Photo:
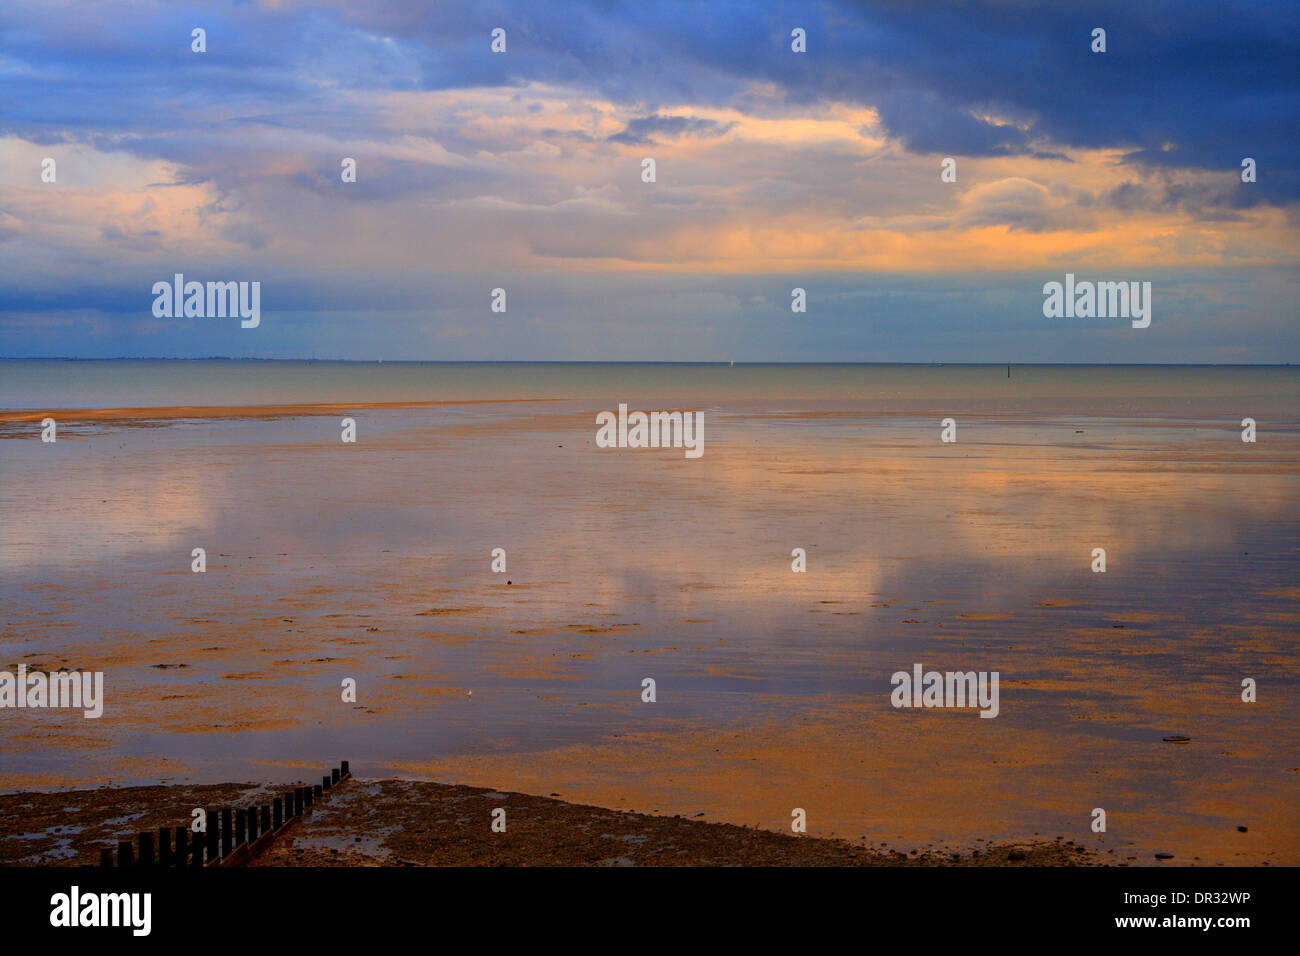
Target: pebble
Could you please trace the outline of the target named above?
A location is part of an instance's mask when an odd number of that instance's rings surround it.
[[[1174,854],[1165,852],[1156,852],[1154,855],[1156,859],[1174,859]]]
[[[1190,741],[1189,737],[1178,735],[1170,735],[1162,738],[1163,742],[1185,743]]]

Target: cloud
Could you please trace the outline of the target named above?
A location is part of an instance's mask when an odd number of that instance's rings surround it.
[[[982,156],[1025,153],[1029,151],[1029,137],[1026,131],[1008,123],[977,116],[968,110],[951,105],[932,92],[899,91],[884,94],[878,102],[880,117],[886,128],[896,132],[910,150],[923,153],[946,153],[961,156]]]
[[[1023,178],[1013,177],[973,187],[963,195],[958,222],[967,227],[1006,225],[1013,229],[1040,232],[1050,228],[1062,228],[1065,224],[1060,217],[1065,205],[1054,203],[1047,187]]]
[[[622,131],[609,137],[607,141],[636,145],[653,143],[656,136],[665,139],[679,139],[685,136],[708,137],[722,136],[734,127],[735,123],[720,123],[713,120],[697,117],[652,115],[630,119]]]
[[[309,317],[380,310],[398,324],[423,322],[415,295],[448,294],[435,276],[497,273],[529,285],[551,275],[727,276],[992,273],[1026,269],[1294,269],[1300,252],[1300,128],[1295,7],[1278,4],[1169,3],[855,2],[836,0],[799,8],[766,0],[638,5],[582,0],[550,5],[500,0],[484,11],[404,0],[214,4],[198,14],[151,2],[83,6],[56,0],[11,0],[0,8],[0,262],[7,279],[0,302],[13,315],[100,315],[93,334],[112,338],[117,316],[136,314],[139,288],[179,270],[260,279],[293,317],[261,339],[270,348],[313,342]],[[476,341],[477,285],[453,302],[459,339]],[[600,301],[551,322],[601,329]],[[831,356],[853,344],[813,324],[806,334]],[[901,332],[920,357],[934,340],[923,325]],[[653,145],[659,181],[641,183],[639,157]],[[57,323],[41,334],[74,350],[82,341]],[[58,184],[41,183],[38,163],[47,154],[59,162]],[[222,350],[199,328],[175,347]],[[189,51],[190,28],[208,29],[208,54]],[[958,158],[958,183],[940,181],[939,158]],[[507,29],[508,53],[489,52],[491,27]],[[1242,156],[1258,160],[1259,182],[1240,183]],[[1088,50],[1094,25],[1108,29],[1108,53]],[[808,53],[790,51],[790,29],[807,30]],[[357,159],[357,182],[340,181],[341,158]],[[121,344],[146,342],[145,326],[131,326]],[[25,348],[17,334],[5,333],[3,348]],[[314,281],[328,296],[302,294]]]

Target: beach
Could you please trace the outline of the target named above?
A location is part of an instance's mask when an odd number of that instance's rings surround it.
[[[474,866],[1094,866],[1106,862],[1072,841],[1036,841],[1028,844],[980,845],[965,854],[927,848],[905,852],[707,821],[703,819],[621,812],[539,796],[419,781],[390,779],[348,781],[245,859],[223,865],[277,867],[385,866],[389,867]],[[97,866],[101,849],[115,850],[130,826],[143,833],[176,826],[175,807],[250,806],[274,798],[276,788],[246,783],[199,786],[177,785],[0,795],[0,826],[23,836],[0,843],[0,866]],[[505,831],[491,829],[492,812],[505,810]]]
[[[137,388],[91,387],[103,401],[32,407],[77,390],[48,369],[7,375],[0,411],[1,668],[104,672],[104,717],[55,710],[0,712],[0,787],[12,796],[106,787],[196,787],[243,779],[283,784],[349,753],[359,779],[476,787],[612,811],[790,834],[792,809],[806,810],[807,836],[874,850],[967,855],[977,847],[1070,841],[1105,863],[1218,865],[1300,864],[1300,764],[1297,551],[1300,547],[1300,375],[1292,369],[1014,367],[839,367],[487,368],[479,375],[427,365],[276,370],[279,363],[158,363],[175,382],[142,399]],[[705,452],[696,460],[673,448],[598,448],[595,416],[623,402],[634,408],[703,411]],[[970,710],[891,707],[891,675],[914,667],[999,673],[1002,691],[996,720]],[[22,375],[50,382],[48,394],[20,400]],[[57,443],[40,442],[41,419],[59,421]],[[1243,417],[1258,421],[1258,443],[1241,441]],[[356,443],[340,441],[342,418],[355,420]],[[1258,700],[1241,700],[1243,677],[1258,682]],[[68,379],[107,373],[69,362]],[[957,441],[941,441],[941,420],[952,417]],[[1106,572],[1092,571],[1094,548],[1106,549]],[[792,571],[792,550],[806,551],[806,571]],[[192,571],[193,548],[205,549],[206,570]],[[1094,832],[1095,808],[1106,810],[1106,832]]]

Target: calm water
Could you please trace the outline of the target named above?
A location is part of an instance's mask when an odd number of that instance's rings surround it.
[[[1067,366],[1014,366],[1008,378],[1006,365],[720,365],[581,363],[381,363],[303,362],[0,360],[0,409],[97,408],[196,405],[287,404],[561,398],[639,401],[650,398],[678,402],[771,399],[872,400],[882,404],[950,400],[1033,410],[1044,405],[1086,414],[1091,403],[1153,416],[1220,411],[1231,417],[1238,412],[1218,404],[1226,399],[1292,422],[1300,415],[1300,367]]]
[[[791,806],[812,806],[809,830],[897,844],[1062,834],[1122,853],[1168,848],[1212,862],[1300,861],[1297,809],[1300,578],[1300,369],[1013,367],[967,366],[735,366],[189,362],[1,362],[0,407],[11,409],[530,399],[517,404],[358,409],[358,444],[342,445],[336,415],[62,423],[57,444],[41,444],[36,423],[0,424],[0,665],[105,670],[108,702],[99,722],[55,712],[1,711],[0,785],[9,788],[171,780],[288,779],[346,756],[361,774],[417,774],[615,805],[786,828]],[[706,454],[693,462],[677,451],[596,449],[594,413],[623,401],[649,408],[704,408]],[[889,674],[913,664],[1001,672],[1001,715],[892,709]],[[1100,838],[1086,829],[1093,806],[1108,807],[1118,824]],[[958,420],[958,442],[939,442],[939,418]],[[1260,701],[1240,703],[1241,677],[1258,680]],[[191,548],[207,549],[207,573],[190,573]],[[1259,421],[1257,444],[1239,440],[1244,416]],[[1094,547],[1107,548],[1107,573],[1089,571]],[[792,548],[808,551],[808,573],[791,572]],[[639,701],[644,677],[658,681],[657,703]],[[507,549],[508,573],[490,571],[494,547]],[[340,700],[342,678],[358,681],[357,703]]]

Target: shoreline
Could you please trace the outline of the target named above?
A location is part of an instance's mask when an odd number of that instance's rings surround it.
[[[993,843],[971,850],[937,847],[899,849],[683,817],[613,810],[542,796],[415,780],[354,778],[251,862],[253,866],[866,866],[1101,866],[1109,863],[1102,854],[1064,839]],[[55,791],[24,791],[0,795],[0,867],[97,865],[100,849],[144,831],[186,824],[194,807],[242,806],[285,788],[281,785],[226,783],[194,786],[181,784]],[[506,809],[507,832],[493,832],[490,821],[494,809]]]

